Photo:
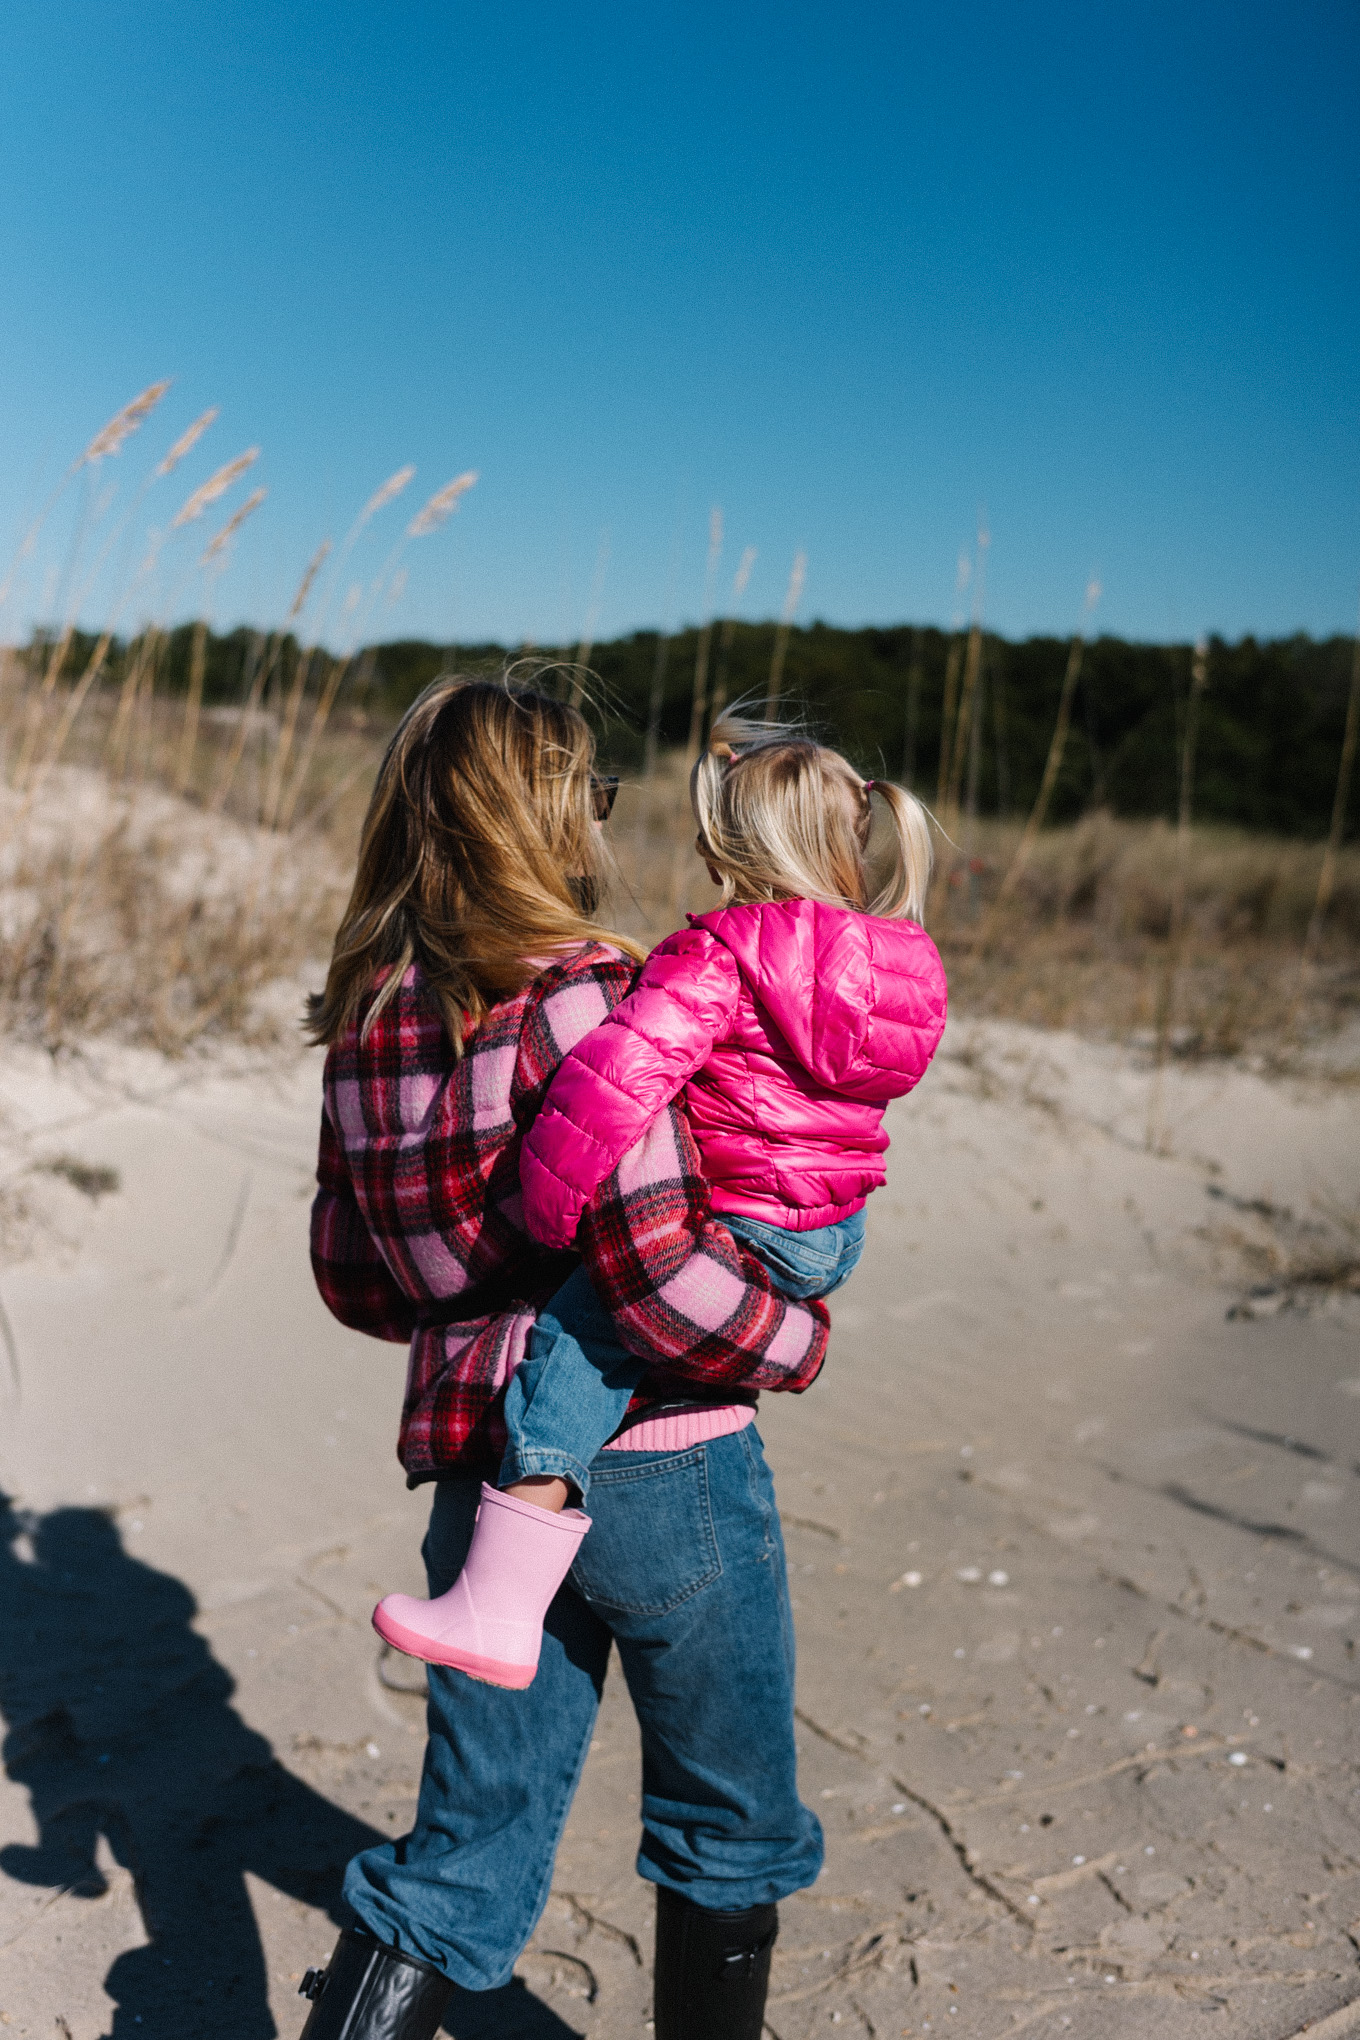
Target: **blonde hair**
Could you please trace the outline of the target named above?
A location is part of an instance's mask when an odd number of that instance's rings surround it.
[[[887,781],[863,781],[845,758],[793,727],[752,722],[736,711],[719,719],[691,776],[691,800],[698,827],[698,851],[718,875],[722,904],[808,898],[881,916],[922,920],[931,870],[932,850],[926,811],[915,797]],[[871,898],[868,862],[873,794],[880,795],[893,829],[893,872]]]
[[[578,709],[508,681],[470,680],[450,675],[428,686],[401,721],[382,760],[364,823],[354,886],[337,934],[324,992],[308,1001],[307,1031],[315,1042],[333,1043],[361,1015],[365,1037],[413,962],[419,962],[439,1000],[455,1055],[461,1054],[464,1032],[499,1001],[521,990],[556,952],[603,939],[638,959],[644,953],[629,938],[601,931],[591,920],[609,871],[609,856],[592,816],[594,737]]]

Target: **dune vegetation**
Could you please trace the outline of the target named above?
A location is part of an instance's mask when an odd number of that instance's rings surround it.
[[[762,626],[711,615],[694,628],[561,649],[371,642],[373,591],[400,596],[403,551],[443,525],[478,478],[455,476],[412,516],[367,595],[340,572],[360,535],[404,493],[415,470],[398,469],[363,506],[337,552],[324,540],[304,567],[288,615],[271,631],[170,621],[187,585],[211,590],[266,491],[251,490],[166,589],[167,618],[119,633],[149,571],[252,473],[258,449],[246,448],[187,493],[97,632],[79,628],[77,553],[93,541],[80,522],[59,577],[71,614],[0,652],[0,1017],[9,1029],[53,1046],[105,1031],[175,1052],[208,1035],[279,1036],[294,1025],[300,981],[316,979],[344,898],[367,791],[387,733],[420,686],[440,671],[519,672],[582,702],[597,721],[603,758],[624,777],[615,817],[616,923],[657,938],[707,898],[686,801],[687,765],[724,702],[801,715],[867,772],[913,783],[940,824],[928,922],[949,964],[955,1009],[1142,1043],[1156,1059],[1249,1054],[1276,1066],[1350,1067],[1360,989],[1360,849],[1345,836],[1360,713],[1360,648],[1347,641],[1137,646],[1106,637],[1009,643],[984,630],[794,628],[801,555],[782,622]],[[153,413],[167,386],[153,385],[106,424],[68,473],[64,487],[117,454]],[[215,420],[209,410],[183,433],[142,484],[142,493],[172,474]],[[35,553],[42,517],[24,538],[20,561]]]

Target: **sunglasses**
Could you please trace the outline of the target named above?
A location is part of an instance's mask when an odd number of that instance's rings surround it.
[[[592,775],[591,786],[592,811],[595,820],[602,823],[608,819],[614,806],[620,784],[618,776]]]

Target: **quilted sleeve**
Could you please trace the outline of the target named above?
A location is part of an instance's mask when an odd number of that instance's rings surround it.
[[[415,1327],[415,1307],[383,1259],[359,1207],[346,1163],[327,1110],[323,1109],[318,1166],[318,1190],[312,1206],[310,1234],[311,1262],[318,1289],[330,1312],[346,1326],[385,1340],[408,1342]]]
[[[562,1248],[572,1244],[584,1209],[601,1185],[708,1056],[735,1012],[741,982],[733,955],[705,931],[690,928],[671,936],[649,957],[632,992],[564,1058],[522,1147],[520,1177],[526,1226],[541,1243]]]

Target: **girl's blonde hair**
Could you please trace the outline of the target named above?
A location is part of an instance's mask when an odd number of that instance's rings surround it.
[[[554,953],[601,939],[638,958],[644,953],[629,938],[601,931],[592,920],[609,868],[608,853],[593,820],[594,737],[576,708],[515,684],[450,676],[429,685],[398,725],[380,766],[362,832],[356,878],[337,936],[324,992],[308,1001],[307,1032],[315,1042],[333,1043],[361,1015],[365,1037],[413,962],[419,962],[439,1000],[455,1054],[461,1054],[464,1033],[496,1003],[522,989]]]
[[[713,727],[707,751],[695,765],[691,779],[691,800],[699,831],[697,849],[720,879],[721,904],[807,898],[889,917],[923,918],[932,864],[932,848],[926,811],[916,797],[885,781],[863,781],[845,758],[790,726],[756,723],[735,712],[722,717]],[[870,898],[868,865],[873,793],[882,799],[893,830],[894,862],[888,881]]]

